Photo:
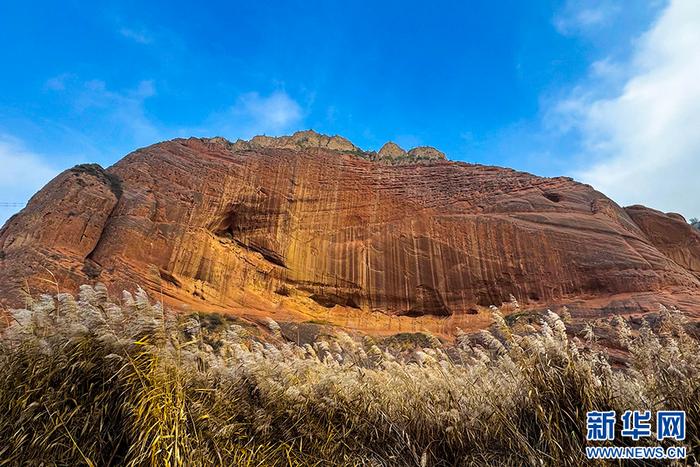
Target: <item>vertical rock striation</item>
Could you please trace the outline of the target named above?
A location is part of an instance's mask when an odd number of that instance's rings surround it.
[[[20,300],[15,292],[28,284],[32,290],[52,290],[43,279],[54,277],[60,288],[71,289],[84,282],[102,281],[116,288],[144,287],[175,303],[199,303],[220,306],[247,305],[248,293],[270,298],[280,295],[325,307],[340,306],[408,316],[467,314],[476,305],[500,304],[512,294],[523,303],[639,292],[678,290],[695,295],[700,289],[700,244],[668,216],[638,207],[622,209],[602,194],[568,178],[543,178],[507,169],[447,161],[442,153],[427,146],[406,151],[389,142],[377,153],[362,151],[344,138],[300,132],[286,138],[259,137],[232,143],[222,138],[173,140],[137,150],[105,171],[96,166],[81,166],[64,172],[33,197],[27,207],[0,229],[0,292],[7,302]]]

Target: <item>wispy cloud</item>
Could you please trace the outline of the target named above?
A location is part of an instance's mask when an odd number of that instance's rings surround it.
[[[134,88],[114,90],[104,80],[81,81],[72,74],[60,75],[63,94],[71,109],[75,120],[86,122],[79,132],[101,141],[103,145],[119,150],[126,146],[132,149],[177,136],[196,136],[219,135],[233,139],[248,138],[259,134],[278,135],[290,133],[302,127],[308,109],[284,91],[278,90],[266,95],[255,91],[240,94],[230,107],[223,111],[213,112],[200,122],[192,124],[176,124],[164,125],[150,115],[146,108],[148,100],[157,96],[157,90],[153,80],[142,80]],[[70,76],[70,82],[61,77]]]
[[[157,94],[153,81],[149,80],[140,81],[135,88],[119,91],[109,89],[103,80],[91,80],[85,82],[76,90],[73,102],[76,111],[83,114],[92,113],[96,119],[104,122],[110,130],[109,134],[115,142],[129,142],[136,145],[149,144],[157,141],[163,135],[157,124],[146,114],[145,101]]]
[[[150,32],[143,28],[135,29],[127,27],[121,27],[119,30],[119,34],[124,37],[140,44],[149,44],[153,42],[153,37]]]
[[[10,135],[0,133],[0,175],[0,201],[13,203],[17,202],[24,203],[33,194],[55,176],[59,171],[46,162],[46,158],[27,149],[22,141]],[[4,207],[0,212],[0,224],[1,226],[14,211]]]
[[[662,12],[650,29],[637,41],[632,59],[629,63],[600,65],[604,71],[614,70],[619,76],[621,68],[626,71],[618,92],[611,96],[601,97],[604,93],[597,82],[579,87],[566,99],[558,103],[556,115],[570,130],[579,133],[583,146],[583,157],[589,161],[575,176],[600,190],[622,204],[642,203],[665,211],[677,211],[689,216],[700,214],[700,197],[695,194],[700,166],[700,56],[700,3],[695,0],[673,0]]]
[[[284,91],[276,91],[266,95],[255,92],[241,94],[226,111],[213,114],[195,127],[165,125],[151,118],[146,109],[147,100],[157,95],[155,83],[149,80],[140,81],[134,88],[117,90],[113,89],[103,80],[81,81],[78,76],[66,73],[50,80],[52,87],[67,104],[65,119],[74,124],[53,125],[78,147],[93,146],[98,147],[104,162],[112,162],[130,150],[176,136],[207,136],[222,135],[231,139],[251,137],[258,134],[277,135],[291,133],[303,126],[306,109]],[[49,163],[51,156],[30,151],[20,139],[0,132],[0,202],[24,202],[60,171]],[[83,161],[82,157],[61,157],[62,163],[70,165]],[[0,223],[4,222],[12,211],[0,210]]]
[[[67,82],[75,76],[70,73],[62,73],[62,74],[49,78],[45,83],[44,88],[48,90],[55,91],[61,91],[65,90]]]
[[[300,106],[297,102],[284,92],[278,91],[265,97],[255,92],[248,93],[239,97],[237,102],[231,110],[234,116],[249,120],[251,125],[259,129],[258,131],[274,133],[285,130],[290,127],[299,123],[302,118],[302,110]]]
[[[594,1],[589,0],[579,1],[568,0],[563,7],[554,18],[553,23],[558,32],[566,35],[589,30],[608,24],[621,11],[620,4],[610,0]]]
[[[232,107],[222,113],[214,114],[205,125],[206,131],[231,138],[248,138],[258,134],[277,135],[288,133],[300,128],[303,123],[305,112],[301,105],[284,91],[276,91],[268,95],[262,95],[257,92],[251,92],[240,95]]]
[[[45,120],[38,129],[43,130],[52,129],[55,138],[70,146],[68,150],[81,155],[53,154],[41,154],[28,150],[22,140],[0,132],[0,201],[11,202],[24,202],[60,170],[74,164],[90,160],[108,165],[132,150],[177,136],[208,136],[221,135],[231,139],[249,138],[258,134],[276,135],[287,134],[302,128],[308,106],[304,106],[281,89],[268,94],[249,92],[239,95],[227,110],[214,113],[195,124],[173,122],[165,124],[152,116],[147,109],[148,101],[157,97],[156,84],[151,80],[143,80],[128,88],[115,89],[102,79],[85,80],[72,73],[64,73],[46,80],[43,88],[55,92],[55,97],[62,105],[62,115],[56,120]],[[0,220],[6,219],[7,209],[0,212]],[[56,169],[49,161],[57,162]]]

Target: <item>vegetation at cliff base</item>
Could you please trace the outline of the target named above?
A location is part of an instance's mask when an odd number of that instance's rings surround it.
[[[271,319],[263,336],[225,319],[178,315],[150,302],[142,290],[112,302],[104,286],[83,286],[77,299],[65,293],[29,300],[26,309],[12,311],[0,330],[0,465],[360,465],[385,466],[500,465],[581,465],[584,461],[586,411],[593,410],[686,410],[689,464],[700,459],[700,344],[679,311],[662,307],[654,320],[633,326],[619,316],[608,321],[609,338],[622,358],[613,366],[590,325],[573,333],[566,317],[549,312],[534,320],[516,320],[511,325],[494,309],[492,328],[474,335],[458,334],[453,344],[429,336],[413,349],[368,337],[360,338],[337,332],[304,345],[284,340],[278,324]],[[615,445],[668,444],[651,439],[634,442],[617,439]]]

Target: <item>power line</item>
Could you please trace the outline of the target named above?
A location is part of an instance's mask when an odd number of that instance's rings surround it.
[[[5,202],[0,202],[0,207],[12,207],[10,208],[17,207],[24,207],[25,205],[25,203]]]

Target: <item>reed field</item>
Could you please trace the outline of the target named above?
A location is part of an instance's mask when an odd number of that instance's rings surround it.
[[[474,334],[459,333],[450,341],[424,333],[372,339],[326,328],[312,341],[290,340],[283,335],[283,324],[270,320],[257,328],[225,316],[174,313],[151,301],[142,290],[111,299],[104,286],[83,286],[78,297],[62,294],[29,298],[25,309],[8,311],[0,327],[0,465],[159,465],[246,465],[391,466],[518,465],[578,466],[585,463],[586,412],[592,410],[686,410],[688,465],[700,461],[700,345],[695,330],[678,310],[662,308],[649,319],[636,322],[618,316],[605,320],[605,326],[572,325],[569,317],[551,312],[506,319],[494,307],[490,329]],[[634,445],[668,444],[651,439],[636,441]]]

